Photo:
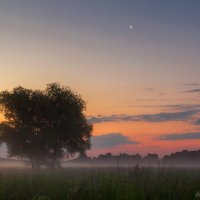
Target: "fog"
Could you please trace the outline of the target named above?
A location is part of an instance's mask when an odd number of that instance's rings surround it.
[[[148,161],[144,162],[125,162],[116,160],[116,161],[96,161],[91,160],[93,161],[88,162],[72,160],[73,161],[61,161],[61,164],[60,169],[67,168],[73,168],[77,169],[84,168],[133,168],[137,167],[142,168],[149,168],[147,167],[154,168],[169,168],[173,167],[178,168],[200,168],[200,161],[197,163],[189,163],[183,160],[184,161],[169,162],[167,163],[162,160],[160,160],[157,162]],[[0,161],[0,169],[31,169],[31,165],[26,161],[4,159]],[[47,167],[41,166],[41,168],[45,168]]]

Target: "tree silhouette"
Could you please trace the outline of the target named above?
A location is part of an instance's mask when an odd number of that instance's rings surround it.
[[[0,93],[0,99],[1,113],[3,113],[5,120],[0,125],[0,141],[6,143],[8,147],[8,155],[11,157],[20,157],[28,160],[33,168],[37,168],[43,165],[53,168],[59,166],[61,158],[65,155],[72,155],[77,152],[83,155],[86,150],[90,148],[90,139],[92,131],[92,124],[88,124],[84,112],[86,105],[79,95],[73,92],[70,88],[62,86],[57,83],[48,84],[45,90],[36,90],[26,89],[22,87],[15,87],[12,92],[4,91]]]

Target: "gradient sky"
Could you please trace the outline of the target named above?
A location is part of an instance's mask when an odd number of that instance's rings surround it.
[[[95,155],[108,152],[117,153],[121,152],[130,153],[156,153],[160,155],[183,149],[198,149],[200,145],[200,122],[199,118],[200,104],[200,4],[200,0],[124,0],[26,0],[0,0],[0,90],[11,89],[16,86],[20,85],[31,88],[44,88],[47,83],[54,82],[59,82],[70,87],[82,95],[88,104],[86,114],[89,120],[94,123],[94,138],[92,139],[93,147],[88,155]],[[133,31],[128,27],[133,25]]]

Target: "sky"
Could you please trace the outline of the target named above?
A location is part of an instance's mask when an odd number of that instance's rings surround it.
[[[56,0],[0,0],[0,90],[11,90],[18,85],[34,89],[43,89],[47,83],[58,82],[69,87],[80,94],[87,103],[86,117],[94,124],[92,143],[92,148],[87,154],[93,156],[109,152],[115,154],[122,153],[139,154],[157,153],[161,156],[175,151],[180,151],[184,149],[195,150],[200,148],[200,120],[199,116],[200,108],[200,55],[200,0],[194,0],[124,0]],[[5,149],[2,149],[0,155],[4,155]]]

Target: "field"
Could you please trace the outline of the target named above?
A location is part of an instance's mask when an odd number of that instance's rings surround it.
[[[52,171],[45,169],[34,171],[27,169],[19,169],[1,170],[0,175],[0,200],[7,200],[102,200],[163,200],[196,200],[200,199],[200,169],[196,168],[191,169],[177,168],[141,168],[137,167],[129,168],[121,168],[70,168]]]

